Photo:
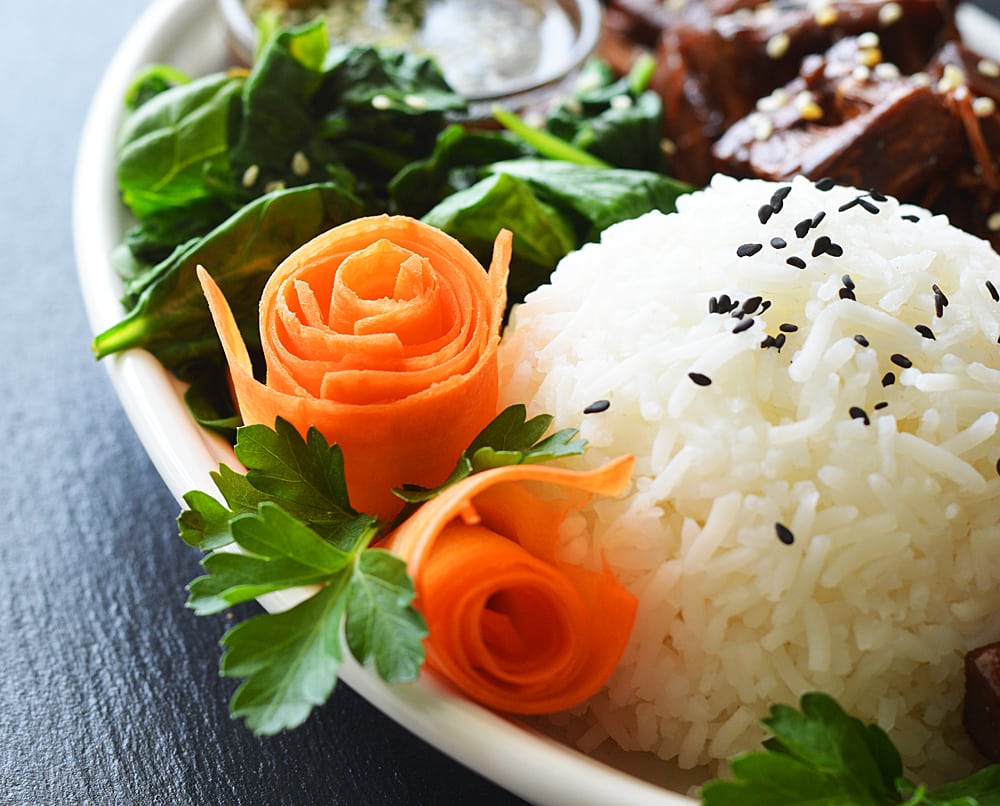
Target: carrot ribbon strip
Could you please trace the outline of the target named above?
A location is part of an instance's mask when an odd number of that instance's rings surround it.
[[[614,670],[628,642],[638,603],[605,566],[599,572],[566,563],[556,557],[560,526],[570,509],[581,506],[593,493],[608,495],[622,491],[630,479],[634,458],[625,455],[597,469],[582,472],[541,465],[516,465],[491,469],[466,478],[426,503],[382,543],[405,561],[417,591],[417,605],[428,622],[427,663],[463,693],[490,708],[518,714],[550,713],[574,706],[597,692]]]
[[[264,288],[260,305],[260,330],[267,371],[265,384],[254,379],[249,354],[225,297],[205,269],[199,266],[198,275],[226,356],[242,421],[273,426],[278,416],[290,422],[304,435],[312,425],[343,450],[348,493],[355,509],[389,519],[399,512],[403,503],[390,491],[407,483],[434,488],[447,477],[465,448],[496,414],[498,395],[497,347],[506,299],[506,285],[511,249],[511,234],[504,230],[497,236],[489,272],[454,238],[413,218],[383,215],[357,219],[332,229],[299,248],[277,268]]]

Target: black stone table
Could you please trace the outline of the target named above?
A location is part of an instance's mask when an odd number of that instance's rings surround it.
[[[228,624],[227,614],[197,619],[184,605],[184,585],[199,573],[198,554],[176,538],[177,507],[133,433],[105,373],[89,354],[90,333],[78,288],[70,228],[71,184],[78,140],[88,104],[113,51],[147,4],[142,0],[19,2],[3,2],[4,37],[0,60],[0,404],[0,804],[71,806],[75,804],[211,805],[222,804],[515,804],[521,801],[417,740],[341,684],[330,702],[297,731],[267,739],[256,739],[226,712],[236,682],[218,677],[218,639]]]

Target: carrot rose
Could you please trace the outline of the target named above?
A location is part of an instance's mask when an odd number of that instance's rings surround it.
[[[390,490],[408,482],[433,488],[447,477],[463,450],[496,414],[498,379],[496,353],[504,307],[512,235],[504,230],[497,238],[489,272],[453,237],[411,218],[384,215],[358,219],[332,229],[299,248],[276,269],[264,289],[260,306],[260,330],[267,371],[266,384],[254,379],[248,353],[224,296],[204,268],[198,272],[230,369],[236,400],[244,422],[273,426],[279,415],[305,434],[312,425],[344,451],[346,480],[353,507],[389,519],[403,506]]]
[[[530,714],[553,712],[578,704],[596,692],[613,672],[627,643],[636,613],[636,601],[607,568],[597,572],[560,561],[556,556],[560,526],[569,510],[582,504],[592,493],[609,494],[620,492],[628,482],[634,460],[627,455],[593,471],[577,472],[548,466],[523,464],[494,468],[466,478],[423,505],[386,540],[384,545],[405,560],[417,591],[417,605],[428,622],[427,663],[469,697],[489,707],[513,713]]]

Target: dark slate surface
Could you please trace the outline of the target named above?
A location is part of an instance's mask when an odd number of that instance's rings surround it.
[[[330,703],[295,733],[258,740],[229,718],[225,706],[235,684],[217,676],[218,641],[228,617],[196,618],[184,607],[184,584],[198,573],[197,555],[175,537],[176,506],[133,434],[103,370],[89,355],[90,335],[77,285],[70,230],[70,191],[77,142],[86,109],[110,55],[147,3],[142,0],[106,0],[98,4],[54,0],[48,3],[3,3],[5,35],[0,54],[0,267],[2,282],[0,413],[0,804],[458,804],[512,804],[520,801],[418,741],[342,685]]]

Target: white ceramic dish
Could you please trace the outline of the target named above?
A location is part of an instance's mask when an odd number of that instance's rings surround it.
[[[346,656],[341,679],[380,710],[445,753],[534,804],[589,806],[685,806],[696,802],[685,794],[693,781],[674,768],[643,754],[609,754],[605,761],[589,757],[451,694],[426,675],[414,684],[390,687]],[[109,258],[125,229],[127,216],[119,200],[114,174],[114,149],[125,90],[141,67],[152,62],[167,62],[194,74],[222,68],[226,62],[225,27],[214,0],[155,0],[118,48],[93,99],[79,149],[73,200],[73,225],[80,282],[92,328],[96,334],[117,322],[124,314],[118,301],[121,287]],[[131,351],[103,361],[123,405],[150,458],[177,500],[191,488],[215,492],[209,474],[222,461],[236,464],[230,446],[196,426],[184,407],[181,388],[147,352]],[[973,7],[962,8],[960,22],[969,42],[985,54],[1000,55],[1000,23]],[[288,606],[290,599],[273,598],[263,603],[270,609]]]

